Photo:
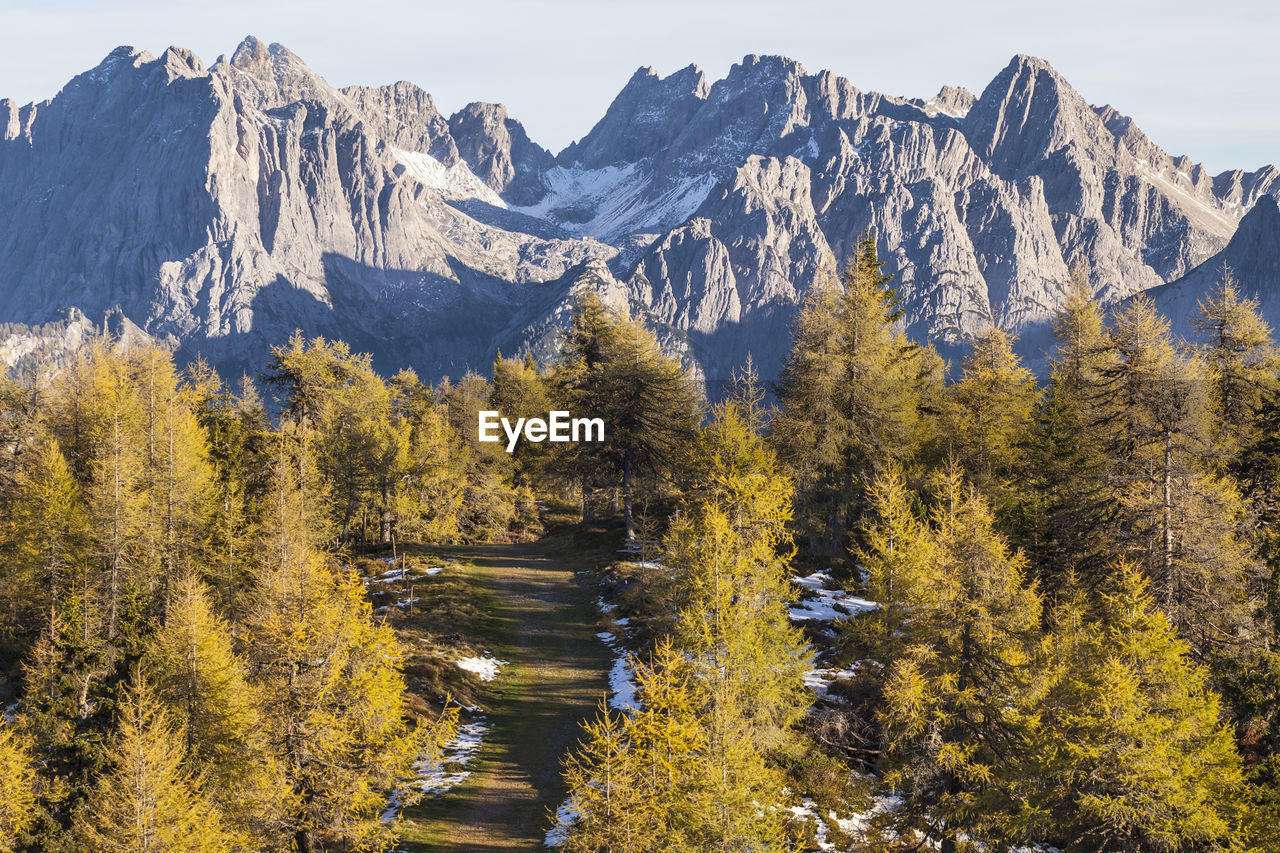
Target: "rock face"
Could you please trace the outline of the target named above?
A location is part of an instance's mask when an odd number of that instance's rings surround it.
[[[1154,288],[1147,294],[1168,320],[1173,333],[1186,340],[1196,340],[1199,335],[1194,323],[1200,315],[1199,302],[1216,287],[1227,270],[1234,276],[1243,295],[1257,299],[1261,313],[1274,330],[1280,327],[1280,211],[1274,198],[1262,197],[1242,219],[1233,237],[1224,249],[1174,282]]]
[[[46,102],[24,106],[0,100],[0,322],[40,326],[70,316],[115,316],[188,356],[201,353],[228,369],[258,365],[294,328],[347,340],[386,370],[411,365],[428,378],[486,368],[496,349],[549,356],[577,292],[590,287],[653,325],[666,345],[718,380],[750,354],[770,376],[788,349],[787,327],[806,291],[837,268],[859,235],[871,228],[899,288],[908,333],[953,349],[991,322],[1022,334],[1033,355],[1075,262],[1085,262],[1099,296],[1114,301],[1179,278],[1190,293],[1204,262],[1244,241],[1236,225],[1273,215],[1280,174],[1275,168],[1210,176],[1187,159],[1168,156],[1112,107],[1091,107],[1044,61],[1017,56],[979,96],[948,86],[927,101],[865,93],[831,72],[812,74],[785,58],[749,56],[714,83],[693,65],[664,78],[646,68],[635,73],[594,129],[556,156],[535,144],[502,105],[473,103],[445,119],[428,93],[409,83],[335,89],[286,48],[249,39],[208,68],[188,50],[171,48],[158,57],[121,47]],[[1276,241],[1254,240],[1252,275],[1275,275]]]

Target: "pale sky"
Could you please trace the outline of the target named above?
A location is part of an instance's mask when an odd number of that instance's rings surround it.
[[[72,76],[95,65],[115,46],[126,43],[158,54],[172,43],[195,50],[207,66],[249,34],[288,46],[333,85],[382,84],[406,78],[432,93],[445,116],[473,100],[504,102],[537,142],[555,152],[587,132],[636,68],[648,64],[664,75],[695,62],[716,80],[747,53],[782,54],[799,60],[810,73],[827,68],[861,88],[896,95],[929,97],[943,84],[962,85],[977,93],[1019,52],[1047,58],[1092,104],[1109,103],[1134,118],[1153,140],[1172,154],[1188,154],[1214,171],[1280,163],[1280,4],[1273,0],[1137,2],[1082,0],[1045,9],[1029,2],[909,2],[709,0],[475,0],[447,3],[430,0],[286,0],[168,0],[0,0],[0,95],[23,103],[50,97]]]

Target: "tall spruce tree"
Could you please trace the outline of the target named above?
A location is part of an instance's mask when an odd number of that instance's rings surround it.
[[[198,363],[189,368],[193,392],[197,399],[198,418],[205,432],[212,472],[212,506],[207,559],[204,569],[222,604],[228,608],[249,585],[250,545],[258,501],[267,485],[271,439],[265,408],[249,376],[242,376],[237,390],[233,389],[205,365]]]
[[[560,391],[575,417],[600,418],[604,423],[604,441],[579,443],[567,454],[562,463],[584,473],[584,508],[588,502],[592,481],[621,488],[626,538],[634,539],[636,531],[634,505],[638,478],[645,477],[655,484],[675,469],[692,439],[700,417],[700,397],[692,381],[677,361],[663,354],[653,334],[635,321],[616,316],[592,292],[580,296],[573,323],[566,340],[564,358],[555,375]]]
[[[516,514],[515,491],[513,487],[514,461],[501,442],[479,442],[478,419],[480,410],[491,410],[492,385],[477,373],[469,372],[455,384],[443,386],[441,390],[446,406],[450,436],[457,442],[451,447],[459,474],[458,480],[463,491],[460,499],[458,521],[462,537],[470,541],[493,540],[506,534]]]
[[[842,557],[846,551],[846,533],[859,522],[867,508],[866,488],[881,466],[912,459],[921,441],[922,400],[935,394],[941,378],[937,356],[910,343],[896,325],[899,316],[894,291],[889,288],[872,234],[865,234],[837,282],[817,282],[807,297],[793,329],[793,346],[776,384],[781,413],[773,422],[773,443],[797,482],[797,522],[815,556]]]
[[[1112,460],[1108,454],[1110,414],[1105,385],[1117,362],[1101,311],[1092,294],[1086,269],[1079,264],[1072,271],[1071,288],[1053,323],[1055,343],[1050,362],[1049,382],[1036,413],[1021,473],[1027,488],[1021,526],[1014,531],[1018,542],[1025,549],[1047,591],[1061,588],[1068,575],[1091,587],[1106,578],[1115,549],[1111,538],[1117,514],[1111,482]]]
[[[462,535],[464,503],[468,492],[466,474],[471,447],[456,432],[450,419],[447,405],[437,390],[424,386],[413,371],[403,371],[392,379],[393,398],[400,415],[409,425],[409,468],[405,474],[402,501],[405,531],[427,542],[449,543],[458,541]]]

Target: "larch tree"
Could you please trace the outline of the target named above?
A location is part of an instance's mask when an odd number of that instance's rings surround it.
[[[37,777],[32,742],[29,736],[18,730],[10,722],[0,723],[0,853],[15,853],[21,839],[34,822],[37,808],[36,791]]]
[[[563,779],[569,791],[569,809],[550,816],[559,824],[569,822],[570,826],[559,829],[565,835],[562,847],[568,853],[593,853],[600,850],[633,851],[655,846],[654,834],[658,828],[645,823],[643,811],[648,804],[639,774],[639,766],[628,738],[625,714],[612,712],[603,700],[594,719],[583,723],[583,735],[577,749],[565,757]]]
[[[127,359],[100,344],[93,345],[57,383],[54,392],[64,409],[78,409],[75,415],[58,420],[74,432],[59,437],[83,479],[89,518],[95,534],[90,553],[101,567],[106,580],[106,637],[116,637],[125,596],[149,592],[156,579],[147,569],[141,542],[146,520],[146,497],[142,491],[145,450],[143,435],[143,410]]]
[[[99,778],[85,808],[77,815],[75,829],[79,850],[97,853],[161,853],[216,853],[249,849],[227,825],[204,791],[203,780],[183,767],[184,746],[170,719],[142,678],[136,676],[120,708],[117,739],[109,755],[110,769]]]
[[[1149,300],[1138,296],[1117,318],[1111,337],[1118,356],[1107,377],[1111,408],[1109,452],[1112,460],[1113,493],[1120,509],[1112,537],[1123,553],[1145,570],[1162,609],[1200,654],[1247,639],[1239,635],[1240,617],[1251,609],[1250,599],[1261,595],[1262,565],[1248,540],[1240,535],[1244,507],[1233,485],[1205,473],[1211,446],[1202,361],[1179,356],[1169,339],[1167,321],[1158,315]]]
[[[278,756],[270,751],[261,688],[250,681],[247,664],[233,651],[229,627],[215,612],[203,582],[192,574],[177,580],[169,590],[164,624],[153,638],[145,661],[146,673],[185,747],[184,767],[206,779],[208,795],[228,821],[266,845],[278,834],[282,815],[290,810],[290,795]]]
[[[1122,565],[1093,606],[1079,599],[1061,604],[1046,644],[1052,683],[1042,703],[1042,728],[1015,761],[1030,766],[1039,779],[1027,797],[1027,810],[1036,839],[1066,851],[1202,851],[1250,849],[1247,829],[1242,825],[1244,786],[1241,763],[1231,731],[1223,724],[1220,698],[1209,686],[1207,671],[1190,660],[1188,643],[1179,639],[1168,619],[1157,609],[1141,570]]]
[[[335,843],[371,850],[386,850],[396,839],[395,825],[380,821],[387,795],[410,779],[414,762],[435,757],[452,729],[456,711],[416,725],[410,723],[401,664],[404,654],[390,626],[374,621],[360,578],[325,561],[293,475],[294,461],[287,460],[276,467],[276,481],[260,536],[255,605],[248,617],[245,634],[252,681],[262,694],[269,752],[280,757],[295,805],[283,819],[298,853]]]
[[[156,345],[131,349],[127,356],[141,412],[141,440],[143,444],[139,488],[144,497],[143,521],[140,536],[144,559],[152,573],[165,578],[175,577],[201,558],[207,547],[213,508],[213,473],[209,463],[206,436],[197,419],[200,391],[182,382],[170,353]]]
[[[715,846],[712,814],[717,805],[709,799],[705,728],[699,717],[700,691],[684,657],[667,638],[658,642],[648,661],[633,664],[640,708],[634,714],[588,724],[586,740],[568,761],[569,800],[582,812],[569,829],[563,848],[568,851],[616,850],[637,853],[723,849]],[[735,850],[747,849],[752,845],[743,838]],[[758,844],[754,849],[772,849]]]
[[[947,389],[944,423],[940,427],[940,439],[948,453],[959,460],[973,484],[1003,513],[1015,502],[1018,489],[1014,478],[1022,466],[1025,447],[1039,393],[1035,379],[1014,353],[1009,335],[993,325],[973,340],[971,351],[963,361],[961,378]]]
[[[1213,430],[1225,465],[1229,465],[1246,445],[1256,438],[1255,425],[1264,395],[1277,389],[1277,357],[1270,328],[1260,316],[1258,299],[1243,296],[1231,268],[1224,266],[1216,286],[1199,304],[1199,315],[1194,322],[1203,339],[1199,350],[1205,366]]]
[[[874,610],[844,623],[843,630],[855,633],[857,643],[881,666],[889,668],[902,652],[904,639],[910,636],[911,621],[915,612],[940,609],[942,602],[937,598],[942,589],[936,581],[937,542],[926,521],[918,512],[916,495],[908,488],[900,467],[891,463],[871,483],[869,498],[871,505],[864,537],[865,543],[858,553],[858,559],[866,574],[868,593],[878,605]]]
[[[914,457],[922,437],[922,401],[935,395],[940,385],[940,366],[934,354],[909,342],[897,325],[896,293],[891,289],[877,254],[875,238],[869,233],[862,238],[837,282],[817,282],[809,293],[793,328],[793,345],[776,384],[781,413],[772,423],[774,445],[796,479],[798,526],[808,538],[812,554],[843,557],[847,531],[856,527],[867,507],[866,487],[879,469],[890,462],[905,463]]]
[[[919,612],[908,630],[908,648],[887,676],[882,723],[884,740],[883,782],[907,795],[904,805],[887,818],[898,835],[920,832],[947,853],[955,851],[965,835],[989,841],[1005,841],[1014,830],[1009,818],[1019,811],[1019,789],[1025,782],[1007,758],[1017,753],[1036,724],[1037,684],[1034,665],[1039,639],[1041,608],[1039,593],[1025,580],[1026,558],[1011,551],[994,530],[992,516],[983,499],[952,473],[946,479],[935,510],[938,544],[935,572],[937,590],[930,593],[938,606]]]
[[[21,456],[8,497],[9,510],[0,527],[9,564],[3,589],[10,626],[38,626],[49,607],[60,604],[87,557],[91,534],[81,491],[56,440],[46,433],[37,432],[28,451]]]
[[[752,430],[736,400],[717,405],[712,422],[702,432],[693,450],[692,489],[664,540],[664,560],[674,573],[680,607],[676,622],[676,647],[689,657],[690,670],[706,700],[700,715],[707,735],[706,761],[713,819],[709,827],[711,849],[732,850],[773,838],[777,823],[762,819],[756,803],[782,801],[782,779],[766,760],[783,751],[796,738],[793,729],[811,702],[802,682],[812,657],[800,634],[788,621],[790,590],[789,555],[781,551],[790,519],[792,486],[767,444]]]

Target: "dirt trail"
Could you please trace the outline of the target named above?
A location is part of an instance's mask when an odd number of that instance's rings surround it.
[[[489,650],[510,663],[493,684],[487,722],[490,727],[473,774],[462,787],[413,811],[423,834],[408,831],[400,849],[410,851],[542,850],[549,808],[555,808],[565,797],[560,775],[562,756],[579,740],[581,720],[592,715],[607,686],[610,653],[595,635],[597,615],[592,597],[573,575],[578,566],[549,554],[542,545],[485,545],[455,551],[474,583],[492,591],[497,611],[487,617]]]

